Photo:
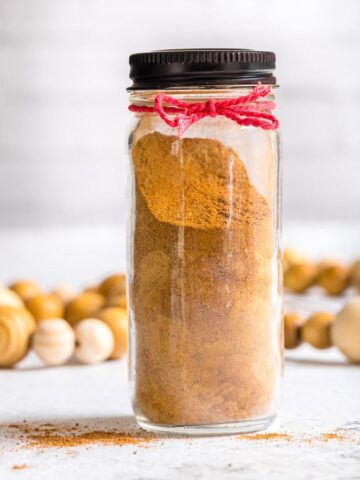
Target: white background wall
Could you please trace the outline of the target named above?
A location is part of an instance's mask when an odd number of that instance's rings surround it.
[[[127,114],[128,56],[132,52],[168,48],[213,47],[239,47],[274,50],[278,57],[277,75],[281,86],[279,115],[282,121],[284,148],[284,203],[286,219],[358,220],[360,216],[360,129],[360,2],[356,0],[303,0],[296,2],[285,0],[184,0],[177,2],[157,0],[0,0],[0,226],[18,226],[68,224],[120,224],[124,217]]]

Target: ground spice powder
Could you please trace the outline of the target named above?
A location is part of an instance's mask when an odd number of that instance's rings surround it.
[[[73,434],[75,433],[64,433],[50,434],[46,433],[30,435],[28,438],[29,441],[28,446],[42,448],[52,448],[56,447],[60,448],[73,447],[96,444],[99,445],[112,445],[116,446],[135,445],[143,445],[150,442],[151,438],[143,436],[136,436],[120,432],[110,431],[103,431],[99,430]]]
[[[65,448],[95,445],[122,446],[146,446],[151,442],[157,440],[155,437],[142,431],[130,429],[129,430],[111,429],[91,429],[84,425],[78,423],[70,424],[54,424],[50,423],[42,424],[29,424],[26,422],[21,424],[10,424],[9,428],[19,430],[21,440],[26,440],[26,447],[31,448],[45,449],[50,448]]]
[[[215,139],[201,138],[179,138],[155,132],[139,137],[131,149],[135,183],[135,205],[130,303],[135,350],[130,355],[136,370],[135,378],[134,407],[136,414],[154,423],[169,425],[193,425],[229,422],[272,414],[280,367],[280,330],[274,334],[272,291],[273,221],[272,209],[250,182],[245,166],[236,152]]]
[[[281,433],[273,432],[249,434],[243,435],[238,437],[240,440],[260,442],[286,442],[306,444],[328,443],[331,442],[340,444],[344,442],[359,445],[359,440],[357,435],[351,432],[341,431],[336,431],[332,432],[328,432],[315,434],[303,433]]]
[[[137,429],[121,430],[115,430],[89,429],[86,425],[72,424],[47,424],[33,424],[23,423],[8,425],[10,429],[19,431],[21,443],[25,440],[24,448],[34,448],[41,451],[50,448],[64,448],[98,446],[132,446],[147,447],[151,445],[162,446],[167,438],[154,436]],[[342,430],[336,430],[332,432],[315,433],[297,432],[268,432],[242,435],[236,437],[237,440],[248,442],[277,443],[282,444],[291,443],[308,445],[345,443],[359,445],[359,437],[356,433]],[[20,462],[11,468],[20,470],[30,467]],[[169,437],[173,440],[178,437]]]
[[[294,439],[293,435],[288,434],[284,433],[268,432],[270,433],[254,434],[247,434],[240,437],[239,438],[243,440],[262,441],[281,441],[290,442],[294,440]]]
[[[12,466],[12,469],[15,470],[24,470],[28,468],[29,468],[28,465],[25,464],[17,465],[16,464]]]

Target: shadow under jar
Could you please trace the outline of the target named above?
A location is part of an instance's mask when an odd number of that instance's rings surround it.
[[[271,115],[275,99],[273,94],[275,57],[272,53],[247,50],[185,50],[153,52],[131,55],[130,62],[133,85],[129,90],[134,122],[129,141],[132,188],[128,238],[128,272],[130,327],[130,350],[129,369],[133,409],[139,425],[148,430],[188,434],[219,434],[249,432],[266,428],[274,418],[282,373],[283,353],[281,313],[282,293],[280,257],[280,199],[279,132],[276,118]],[[195,116],[191,107],[199,103],[203,116]],[[165,93],[172,96],[171,100],[157,96]],[[226,103],[226,113],[219,102],[235,100]],[[237,100],[246,96],[247,102]]]

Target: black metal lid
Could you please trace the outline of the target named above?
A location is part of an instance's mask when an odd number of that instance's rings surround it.
[[[275,69],[276,58],[274,53],[265,51],[258,51],[246,49],[187,49],[183,50],[165,50],[132,54],[129,59],[130,67],[130,79],[134,82],[128,90],[145,89],[161,89],[181,87],[199,86],[244,85],[250,85],[260,82],[264,84],[276,84],[276,79],[271,72]]]

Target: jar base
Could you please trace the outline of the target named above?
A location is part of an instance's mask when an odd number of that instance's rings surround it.
[[[136,418],[138,425],[145,430],[151,432],[173,435],[190,436],[213,436],[228,435],[252,433],[267,429],[275,419],[275,415],[271,415],[271,416],[256,418],[234,422],[203,425],[162,425],[153,423],[141,417]]]

